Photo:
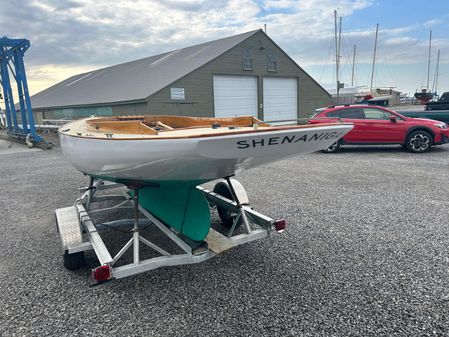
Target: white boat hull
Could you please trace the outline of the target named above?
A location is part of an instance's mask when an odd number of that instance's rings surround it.
[[[243,134],[245,133],[207,137],[174,139],[98,139],[82,137],[78,137],[60,133],[60,142],[64,154],[77,169],[86,174],[107,179],[156,182],[161,181],[208,181],[232,175],[240,171],[295,155],[317,151],[328,147],[352,129],[352,125],[344,124],[337,124],[319,127],[290,129]]]

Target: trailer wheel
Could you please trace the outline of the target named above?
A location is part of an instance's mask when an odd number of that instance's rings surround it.
[[[69,270],[74,270],[78,269],[84,265],[84,252],[79,252],[71,254],[68,253],[68,251],[65,251],[63,257],[64,263],[64,267]]]
[[[232,213],[228,210],[218,205],[217,204],[217,209],[220,219],[225,227],[231,228],[233,224],[234,218],[232,215]],[[214,192],[228,199],[235,201],[233,197],[232,196],[231,192],[227,183],[222,181],[222,182],[217,183],[214,187],[213,192]],[[239,220],[236,226],[237,229],[242,223],[243,222]]]
[[[339,151],[341,147],[342,144],[340,140],[338,140],[338,141],[330,145],[328,148],[321,150],[321,152],[326,153],[335,153]]]

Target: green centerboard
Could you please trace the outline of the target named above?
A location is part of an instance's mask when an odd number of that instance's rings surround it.
[[[139,204],[166,224],[178,231],[193,241],[203,241],[208,234],[211,224],[209,205],[202,193],[195,187],[209,180],[185,181],[134,181],[103,176],[93,176],[91,177],[124,184],[130,188],[130,195],[133,196],[133,192],[130,186],[140,185],[139,192]]]
[[[195,187],[204,181],[177,181],[175,182],[158,182],[159,187],[142,187],[139,191],[139,204],[144,208],[168,225],[192,240],[197,241],[203,241],[207,235],[209,231],[211,223],[209,205],[202,193]]]

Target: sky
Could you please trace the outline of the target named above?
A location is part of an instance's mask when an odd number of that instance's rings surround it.
[[[430,88],[433,82],[438,48],[441,52],[438,86],[438,92],[449,91],[449,0],[355,0],[174,0],[157,1],[153,0],[0,0],[0,34],[15,38],[28,38],[32,43],[25,57],[30,93],[36,93],[70,76],[102,67],[133,60],[192,45],[249,31],[267,26],[267,34],[304,69],[323,86],[328,87],[335,82],[334,19],[334,8],[342,18],[341,69],[340,79],[347,86],[351,84],[352,50],[356,44],[356,53],[354,85],[369,86],[376,23],[380,25],[374,81],[374,86],[394,87],[403,92],[412,94],[426,84],[429,35],[429,28],[433,33],[430,78]]]

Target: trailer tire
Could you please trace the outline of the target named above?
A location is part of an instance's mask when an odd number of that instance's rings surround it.
[[[69,270],[74,270],[78,269],[84,265],[84,252],[79,252],[71,254],[68,253],[68,251],[65,251],[63,257],[64,263],[64,267]]]
[[[231,228],[233,224],[234,218],[229,210],[226,209],[218,205],[217,204],[217,209],[220,219],[225,227]],[[223,181],[221,181],[214,186],[213,192],[214,192],[230,200],[236,201],[233,199],[230,189],[227,183]],[[242,221],[239,219],[238,224],[237,222],[236,228],[237,228],[242,225]]]
[[[339,151],[341,147],[342,143],[341,140],[339,140],[329,146],[328,148],[321,150],[321,152],[326,153],[335,153]]]

